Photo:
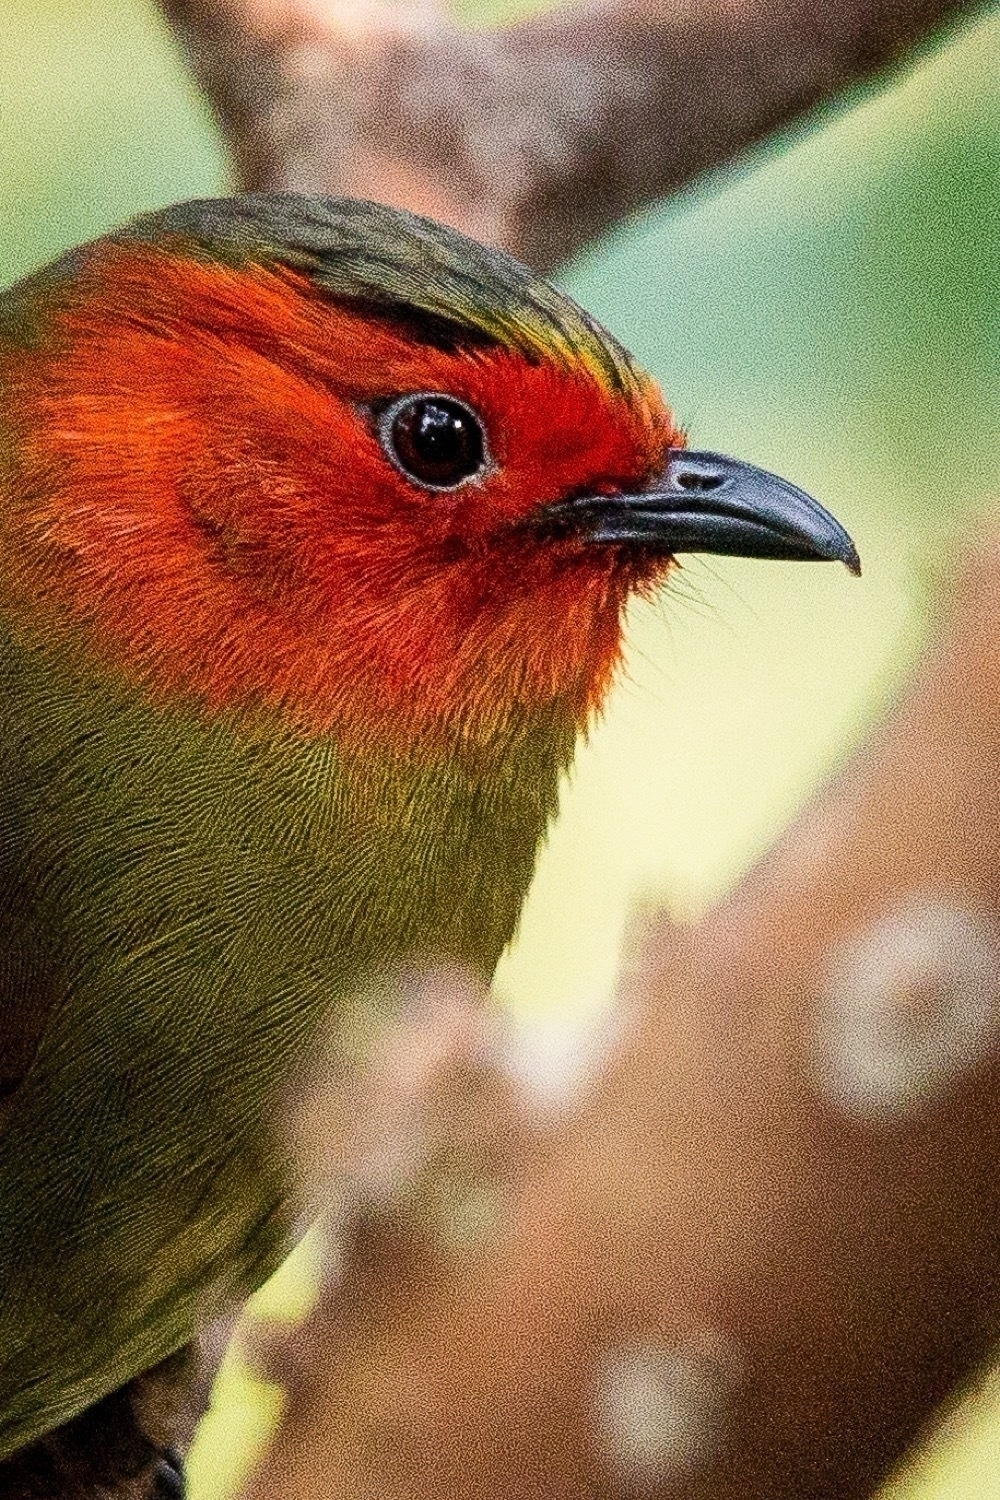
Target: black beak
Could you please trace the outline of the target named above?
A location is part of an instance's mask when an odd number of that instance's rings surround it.
[[[648,488],[637,492],[581,496],[546,507],[536,518],[546,530],[573,535],[595,544],[640,546],[663,554],[702,552],[786,560],[838,560],[857,576],[861,570],[857,549],[842,526],[810,496],[769,472],[722,455],[671,449],[665,469]]]

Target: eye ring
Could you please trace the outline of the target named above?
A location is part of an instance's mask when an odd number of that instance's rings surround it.
[[[445,392],[410,392],[394,400],[379,413],[378,434],[383,450],[396,469],[408,480],[422,489],[444,492],[454,490],[481,477],[491,464],[483,421],[467,403]]]

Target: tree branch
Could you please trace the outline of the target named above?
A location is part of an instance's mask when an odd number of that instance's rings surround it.
[[[374,197],[429,214],[506,248],[540,268],[551,268],[624,218],[735,156],[808,110],[882,73],[946,22],[977,10],[968,0],[843,0],[827,5],[793,0],[592,0],[488,30],[463,28],[431,0],[162,0],[224,129],[244,186]]]
[[[559,1136],[511,1146],[494,1178],[494,1218],[482,1244],[458,1249],[426,1208],[430,1195],[408,1193],[360,1226],[342,1279],[316,1315],[298,1365],[288,1419],[249,1493],[250,1500],[536,1500],[668,1500],[837,1500],[871,1495],[947,1395],[972,1374],[1000,1333],[1000,1110],[1000,644],[1000,540],[955,584],[956,607],[918,681],[882,731],[727,903],[690,933],[658,925],[623,999],[635,1019],[594,1094]],[[495,1098],[465,1138],[479,1151],[503,1129]]]

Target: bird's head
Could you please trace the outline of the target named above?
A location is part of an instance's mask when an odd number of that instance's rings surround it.
[[[148,217],[70,256],[8,295],[0,309],[5,438],[2,537],[6,604],[88,643],[89,652],[155,694],[185,695],[212,709],[262,706],[310,732],[479,741],[507,733],[516,719],[554,707],[582,726],[606,689],[619,654],[623,609],[631,593],[657,586],[682,550],[858,562],[846,533],[815,502],[773,476],[717,455],[690,453],[653,383],[609,335],[568,299],[509,258],[426,221],[364,202],[261,195],[186,205]]]

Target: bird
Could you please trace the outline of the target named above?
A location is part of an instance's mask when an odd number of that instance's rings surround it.
[[[445,959],[488,977],[513,934],[573,751],[604,702],[622,658],[625,605],[664,586],[686,551],[860,564],[850,536],[812,497],[770,473],[719,453],[692,451],[651,376],[581,307],[514,259],[423,218],[360,200],[264,193],[189,202],[148,214],[62,257],[0,297],[0,1030],[0,1460],[15,1454],[191,1341],[201,1323],[250,1294],[281,1261],[294,1231],[290,1166],[274,1125],[276,1101],[350,996],[381,982],[391,1010],[394,973],[424,959]]]

